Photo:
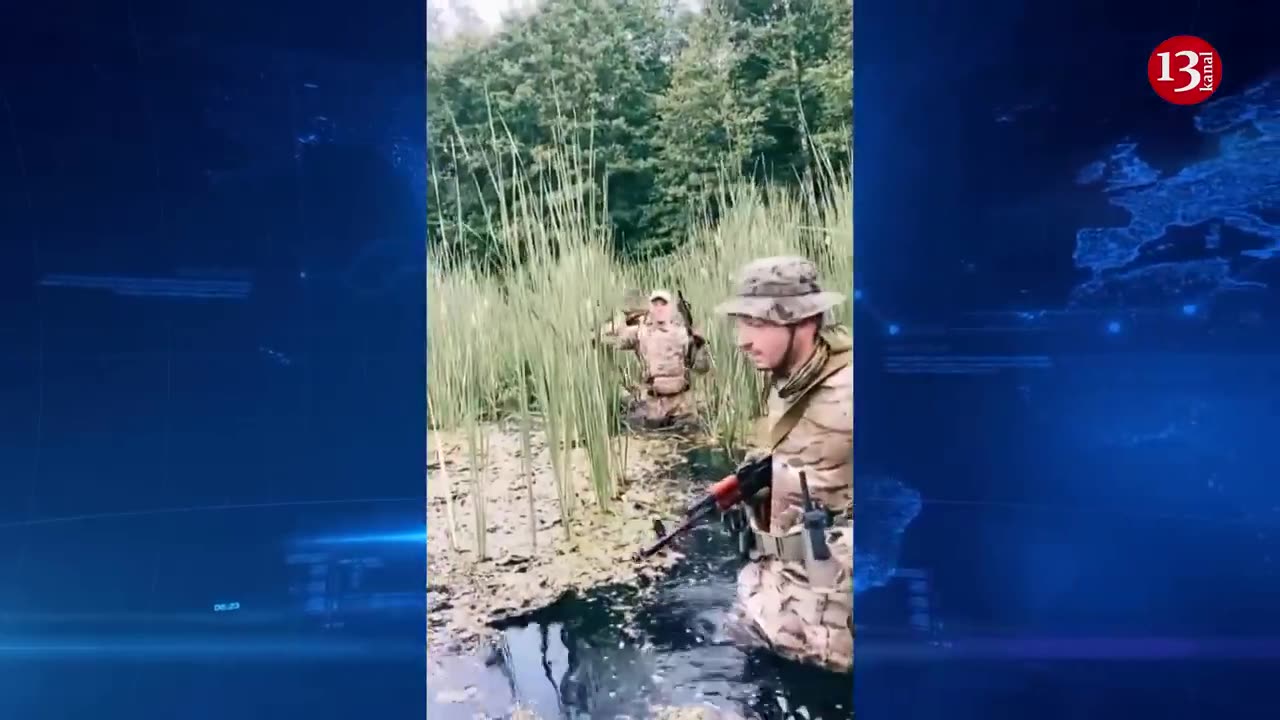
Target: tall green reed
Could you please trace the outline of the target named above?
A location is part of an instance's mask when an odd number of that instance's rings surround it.
[[[517,420],[530,521],[530,543],[538,543],[532,460],[532,436],[540,430],[546,440],[564,533],[588,499],[599,510],[608,512],[624,483],[627,455],[626,435],[619,433],[619,378],[636,363],[591,341],[622,301],[625,289],[662,287],[682,291],[695,309],[695,326],[709,342],[712,372],[696,382],[702,400],[700,411],[709,441],[734,454],[751,444],[752,422],[760,416],[763,379],[736,349],[733,322],[712,315],[712,308],[731,294],[736,270],[755,257],[797,253],[815,260],[829,288],[852,295],[852,186],[822,163],[819,181],[800,183],[800,189],[756,185],[725,175],[716,201],[724,210],[717,219],[694,228],[677,253],[645,263],[625,264],[613,253],[602,182],[598,182],[591,149],[565,145],[551,156],[539,158],[540,175],[522,172],[522,160],[494,124],[492,143],[475,161],[514,167],[496,189],[496,206],[487,208],[488,226],[480,230],[501,258],[500,271],[486,269],[465,250],[461,237],[435,237],[428,254],[428,390],[433,429],[465,430],[473,469],[472,490],[478,528],[483,528],[484,474],[475,466],[485,458],[482,424],[509,418]],[[591,496],[580,498],[575,483],[576,448],[583,452]],[[853,315],[850,303],[834,310],[831,320],[847,324]],[[450,182],[433,173],[432,183]]]

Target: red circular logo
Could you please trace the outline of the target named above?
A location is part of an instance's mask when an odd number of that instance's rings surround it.
[[[1182,35],[1169,38],[1155,48],[1148,59],[1148,78],[1152,87],[1159,96],[1170,103],[1181,105],[1194,105],[1209,99],[1216,91],[1221,83],[1222,71],[1220,56],[1208,42],[1196,36]]]

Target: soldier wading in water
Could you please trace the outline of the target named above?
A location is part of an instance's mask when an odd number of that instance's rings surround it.
[[[741,270],[734,297],[715,309],[737,321],[737,345],[759,370],[769,373],[768,446],[772,451],[771,486],[747,504],[735,526],[749,560],[739,573],[734,628],[748,644],[761,645],[782,657],[839,672],[851,672],[853,661],[853,616],[852,337],[847,328],[824,325],[826,313],[845,300],[840,293],[821,291],[813,263],[800,257],[776,257],[752,261]],[[821,515],[817,544],[830,550],[815,554],[804,520],[816,524],[815,515]],[[805,513],[806,493],[812,501],[809,513]]]
[[[646,307],[629,309],[619,318],[606,325],[601,334],[604,342],[618,350],[634,350],[642,367],[643,380],[628,414],[628,421],[633,425],[648,428],[665,428],[692,420],[696,411],[691,373],[705,373],[710,365],[704,341],[693,330],[686,304],[682,303],[679,312],[671,293],[662,289],[650,293]]]

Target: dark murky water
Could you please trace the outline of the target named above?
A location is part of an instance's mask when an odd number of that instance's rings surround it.
[[[503,630],[499,643],[486,657],[440,658],[428,653],[429,665],[441,667],[441,673],[429,682],[428,711],[433,718],[473,718],[478,710],[490,717],[503,717],[516,702],[543,718],[647,718],[655,707],[707,705],[749,718],[804,718],[834,720],[852,717],[852,676],[828,673],[734,647],[724,630],[736,590],[736,575],[740,564],[728,539],[716,524],[701,527],[679,546],[687,559],[657,586],[642,594],[631,588],[607,588],[582,597],[568,598]],[[707,455],[692,454],[690,473],[700,481],[721,476],[726,468]]]
[[[472,718],[477,707],[490,716],[501,717],[512,704],[520,703],[542,718],[579,718],[646,717],[653,706],[706,704],[756,718],[808,717],[833,719],[851,717],[852,678],[796,665],[736,648],[723,633],[727,612],[733,600],[737,563],[728,559],[722,563],[689,563],[661,584],[654,597],[638,602],[634,590],[616,588],[565,600],[503,631],[500,644],[487,657],[446,660],[443,680],[431,682],[428,708],[433,717]],[[694,541],[699,556],[718,543],[702,536]],[[466,697],[467,703],[450,702]]]

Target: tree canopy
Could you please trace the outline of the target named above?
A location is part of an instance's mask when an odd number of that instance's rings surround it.
[[[558,165],[568,149],[587,157],[591,180],[604,189],[603,202],[617,252],[630,257],[670,249],[682,242],[690,227],[716,210],[717,192],[726,177],[789,186],[813,182],[824,170],[848,171],[852,124],[851,0],[708,0],[696,13],[664,0],[544,0],[490,35],[466,29],[442,40],[429,29],[427,66],[429,195],[428,214],[429,240],[448,239],[483,255],[492,237],[492,212],[503,202],[511,202],[514,175],[546,195],[580,191]]]

